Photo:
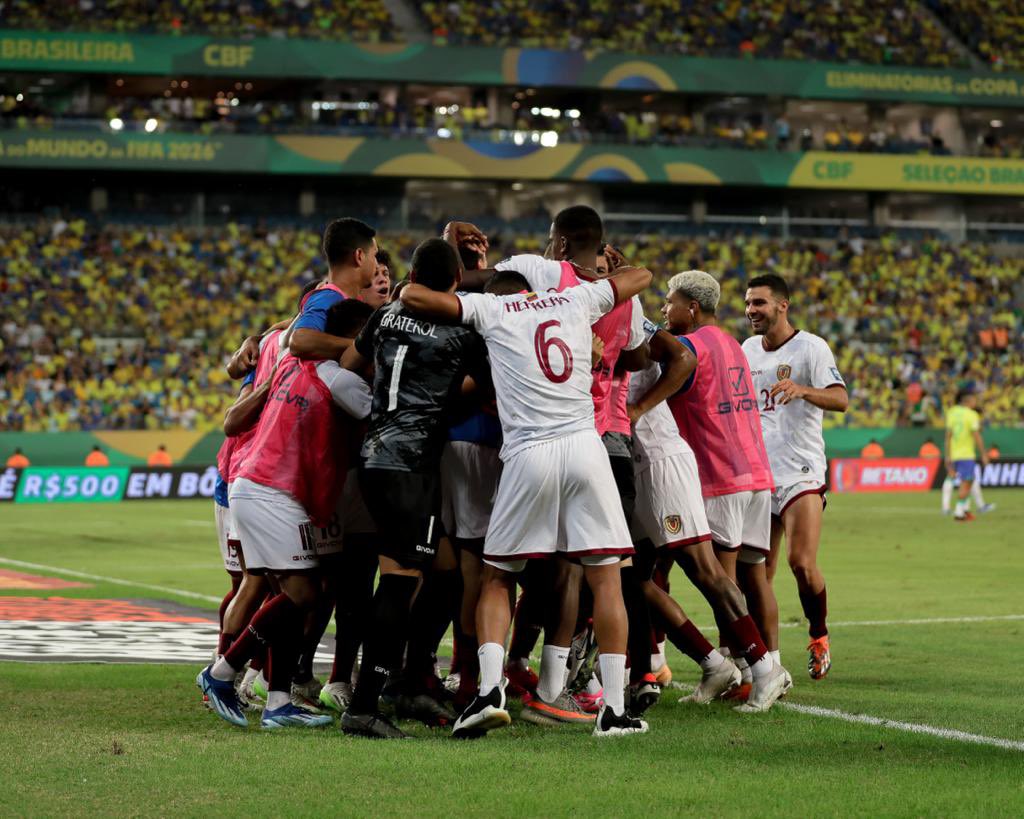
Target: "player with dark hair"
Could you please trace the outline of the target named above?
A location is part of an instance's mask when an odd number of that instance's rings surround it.
[[[399,707],[410,715],[430,723],[443,723],[447,713],[425,687],[425,677],[435,680],[433,652],[451,620],[459,582],[454,553],[438,550],[442,528],[440,520],[440,461],[448,427],[450,406],[462,389],[465,376],[487,377],[486,351],[482,339],[468,327],[430,323],[410,313],[399,300],[378,309],[344,357],[343,366],[358,371],[374,365],[373,409],[362,453],[364,459],[360,482],[366,504],[377,526],[380,579],[373,601],[373,619],[365,640],[363,659],[353,697],[341,723],[346,734],[397,739],[406,736],[380,713],[378,701],[391,672],[400,666],[405,643],[409,644]],[[452,245],[440,239],[430,239],[418,246],[412,260],[410,280],[433,292],[452,293],[461,278],[461,260]]]
[[[370,285],[362,289],[359,294],[359,299],[365,302],[375,309],[380,307],[388,301],[391,294],[393,261],[389,252],[383,249],[378,249],[376,256],[376,270]]]
[[[738,653],[737,665],[753,679],[748,700],[736,710],[756,713],[767,709],[792,685],[788,674],[771,656],[765,643],[779,629],[777,604],[765,571],[765,560],[770,551],[770,510],[773,479],[763,439],[747,361],[738,343],[717,325],[716,311],[720,297],[719,283],[705,271],[691,270],[674,275],[668,282],[668,296],[663,311],[667,326],[697,359],[694,373],[668,402],[680,433],[693,450],[697,460],[709,529],[721,563],[745,594],[753,617],[747,615],[719,625],[723,636]]]
[[[961,388],[957,392],[954,406],[946,413],[946,429],[944,445],[945,463],[947,474],[956,476],[959,481],[954,519],[963,522],[973,520],[974,516],[969,510],[969,496],[978,471],[977,462],[979,455],[983,465],[988,465],[989,457],[981,435],[981,417],[977,410],[977,395],[972,389]]]
[[[823,679],[831,667],[825,581],[817,562],[825,500],[827,466],[822,428],[824,411],[845,412],[850,398],[827,341],[816,335],[793,327],[788,318],[790,291],[783,277],[771,274],[750,279],[745,296],[746,316],[755,335],[743,342],[743,349],[749,362],[764,439],[776,486],[772,494],[771,552],[767,569],[769,581],[774,577],[783,534],[785,538],[789,565],[796,579],[801,605],[809,624],[808,669],[811,679]]]
[[[528,282],[519,272],[505,270],[488,283],[486,294],[448,295],[411,285],[402,292],[402,301],[416,312],[439,319],[458,320],[477,328],[487,342],[503,432],[503,471],[484,547],[484,567],[477,617],[481,678],[478,696],[461,715],[453,730],[456,737],[475,736],[509,723],[502,680],[505,640],[511,617],[509,601],[517,573],[524,569],[528,559],[558,554],[583,562],[583,571],[594,596],[594,618],[606,703],[596,721],[595,736],[614,736],[647,731],[647,724],[626,714],[624,701],[627,624],[621,589],[620,556],[633,551],[605,448],[595,430],[591,382],[592,324],[647,286],[652,276],[646,269],[628,267],[611,279],[571,287],[560,293],[523,292]]]

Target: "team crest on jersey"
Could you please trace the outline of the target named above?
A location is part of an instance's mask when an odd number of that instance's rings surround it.
[[[682,524],[680,515],[670,515],[665,517],[664,524],[666,531],[670,534],[674,535],[680,533]]]
[[[790,378],[792,370],[791,366],[787,364],[783,364],[778,366],[776,374],[779,381],[781,381]]]

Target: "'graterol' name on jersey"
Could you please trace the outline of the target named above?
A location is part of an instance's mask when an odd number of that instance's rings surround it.
[[[410,316],[392,312],[384,314],[379,325],[383,328],[388,328],[430,337],[437,338],[436,329],[436,325],[431,323],[418,320]]]

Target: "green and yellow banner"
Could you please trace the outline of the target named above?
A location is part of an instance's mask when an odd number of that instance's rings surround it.
[[[392,139],[355,137],[202,135],[169,133],[0,130],[0,168],[73,168],[95,170],[148,170],[381,176],[413,178],[546,180],[675,184],[712,186],[727,185],[999,195],[1024,195],[1024,161],[919,155],[882,155],[821,152],[784,152],[731,149],[693,149],[664,146],[621,146],[566,143],[552,147],[444,139]]]
[[[905,67],[862,66],[804,61],[688,57],[581,51],[418,44],[381,44],[262,38],[236,40],[196,36],[127,35],[77,32],[48,32],[0,29],[0,71],[93,72],[171,76],[290,77],[449,84],[540,86],[783,96],[832,100],[879,100],[938,104],[1024,106],[1024,75]]]

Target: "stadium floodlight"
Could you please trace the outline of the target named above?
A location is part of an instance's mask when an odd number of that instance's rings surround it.
[[[990,127],[995,128],[1002,128],[1003,124],[1002,120],[996,119],[990,120]]]
[[[541,109],[538,107],[532,107],[531,110],[531,114],[535,116],[539,115],[541,113]]]
[[[578,109],[569,109],[565,112],[568,117],[572,119],[576,119],[580,117],[581,113]]]
[[[157,119],[152,117],[147,119],[145,123],[144,128],[147,133],[153,133],[157,128],[159,123]]]
[[[554,131],[544,131],[540,137],[540,142],[542,146],[549,147],[555,147],[558,143],[558,134]]]
[[[118,117],[114,117],[109,121],[109,125],[111,129],[115,131],[119,131],[123,129],[124,125],[123,121]]]
[[[525,132],[521,131],[515,131],[513,134],[513,143],[520,146],[524,144],[526,140],[526,136]]]
[[[24,94],[20,93],[16,95],[16,101],[21,103],[24,99]]]

